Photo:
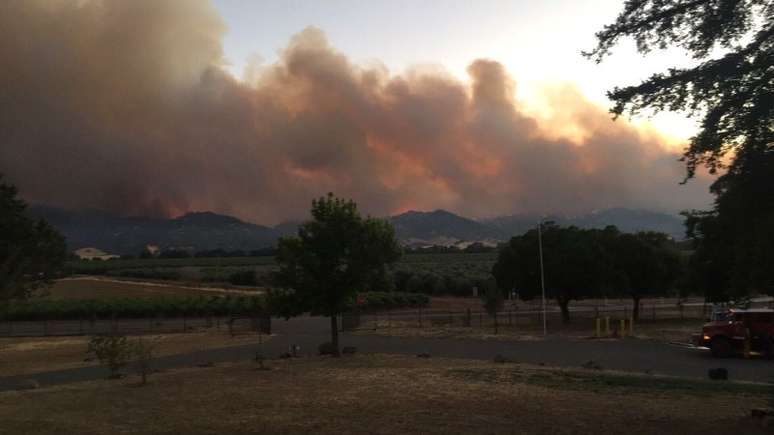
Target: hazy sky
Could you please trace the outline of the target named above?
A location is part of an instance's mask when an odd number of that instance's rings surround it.
[[[614,51],[615,55],[599,65],[581,56],[581,50],[593,49],[595,32],[614,20],[622,6],[622,0],[396,0],[386,1],[330,0],[326,1],[274,0],[255,1],[215,0],[215,6],[228,26],[223,42],[230,72],[239,77],[250,62],[274,63],[292,35],[311,25],[323,30],[333,46],[359,64],[383,63],[392,73],[403,73],[407,68],[419,65],[444,69],[463,80],[468,80],[467,67],[476,58],[489,58],[503,64],[517,83],[516,95],[532,109],[542,109],[537,92],[546,83],[573,82],[590,100],[608,107],[605,91],[615,86],[635,83],[655,72],[662,71],[671,66],[690,65],[690,60],[679,50],[651,53],[646,57],[636,53],[632,41],[625,41]],[[661,114],[651,121],[662,132],[674,139],[685,139],[693,133],[695,123],[678,114]]]

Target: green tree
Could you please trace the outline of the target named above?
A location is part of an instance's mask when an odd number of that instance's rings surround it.
[[[683,48],[698,64],[691,68],[671,68],[667,72],[655,74],[637,85],[615,88],[607,94],[614,103],[611,112],[616,116],[626,113],[634,115],[645,109],[679,111],[701,118],[699,131],[690,141],[683,157],[687,167],[687,179],[693,177],[698,166],[706,166],[711,173],[724,172],[710,188],[716,198],[713,211],[708,212],[694,211],[686,214],[689,237],[695,241],[696,255],[691,261],[693,284],[702,287],[711,299],[719,300],[756,291],[774,294],[774,256],[770,247],[774,238],[774,69],[774,3],[770,0],[628,0],[615,22],[597,33],[598,46],[586,55],[600,62],[622,38],[632,37],[641,53],[673,46]]]
[[[494,325],[494,335],[498,334],[499,325],[498,318],[498,313],[502,310],[504,303],[503,293],[497,285],[496,281],[490,278],[489,280],[485,281],[482,297],[483,301],[483,307],[493,319]]]
[[[43,220],[34,220],[26,214],[27,204],[17,196],[17,189],[13,186],[3,182],[0,174],[0,302],[29,296],[35,290],[50,283],[63,266],[67,253],[64,238],[52,227]]]
[[[603,246],[590,230],[583,230],[576,227],[560,227],[552,223],[542,224],[543,253],[546,297],[555,299],[561,310],[563,322],[570,322],[569,303],[573,301],[600,294],[608,282],[609,270],[609,263]],[[538,231],[533,229],[523,235],[514,237],[499,251],[497,261],[493,267],[492,272],[500,289],[506,291],[516,288],[522,298],[528,300],[541,295],[541,288],[538,237]]]
[[[286,314],[297,314],[308,311],[314,314],[329,316],[331,323],[331,342],[338,357],[339,352],[337,316],[347,309],[359,291],[372,282],[375,271],[398,260],[402,252],[391,225],[384,220],[361,216],[354,201],[341,199],[329,194],[312,202],[312,219],[299,227],[297,237],[287,237],[279,240],[276,258],[279,268],[277,276],[281,285],[291,290],[292,297],[286,299],[285,305],[293,304]]]
[[[680,254],[671,244],[667,234],[652,232],[641,232],[634,234],[620,233],[614,227],[610,227],[599,233],[602,238],[610,263],[608,287],[619,295],[626,295],[632,298],[633,303],[632,316],[636,321],[639,317],[639,307],[642,297],[666,295],[673,288],[677,279],[682,271],[682,264]]]

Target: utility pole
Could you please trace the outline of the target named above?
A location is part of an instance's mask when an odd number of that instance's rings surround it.
[[[546,305],[545,287],[544,270],[543,261],[542,238],[542,220],[539,220],[538,225],[539,256],[541,278],[542,300],[543,326],[543,331],[545,337],[547,334]]]

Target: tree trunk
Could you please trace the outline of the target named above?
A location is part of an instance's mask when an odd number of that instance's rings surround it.
[[[639,320],[640,302],[640,298],[638,297],[633,297],[633,302],[632,317],[634,321],[638,321]]]
[[[562,320],[563,324],[568,324],[570,321],[570,317],[568,305],[569,305],[569,300],[559,300],[558,303],[560,307],[561,311]]]
[[[333,357],[340,357],[338,334],[338,319],[336,314],[330,316],[331,322],[331,343],[333,347]]]

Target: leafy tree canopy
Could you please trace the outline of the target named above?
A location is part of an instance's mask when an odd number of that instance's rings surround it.
[[[289,308],[287,315],[308,311],[332,317],[332,343],[338,349],[336,316],[345,310],[355,297],[358,291],[368,290],[367,286],[381,280],[385,266],[398,260],[402,252],[391,225],[384,220],[361,216],[354,201],[337,198],[331,194],[313,201],[311,211],[312,219],[299,228],[297,237],[280,238],[275,261],[279,264],[278,281],[285,287],[292,290],[289,300],[284,305]]]
[[[67,255],[64,238],[52,227],[43,220],[34,220],[26,215],[26,203],[17,196],[17,189],[13,186],[3,182],[0,174],[0,302],[29,296],[31,292],[49,283],[62,267]]]
[[[562,311],[564,321],[569,321],[569,313],[568,306],[571,301],[602,294],[607,282],[604,278],[610,275],[607,271],[609,263],[602,245],[599,240],[593,237],[591,230],[583,230],[576,227],[560,227],[550,222],[542,225],[543,260],[544,264],[546,297],[556,300]],[[515,288],[521,297],[528,300],[540,296],[542,291],[540,272],[538,231],[534,228],[523,235],[514,237],[500,250],[497,261],[493,268],[493,274],[499,287],[506,292]]]
[[[615,103],[611,111],[617,116],[627,112],[634,115],[644,109],[678,111],[686,111],[692,116],[703,115],[699,133],[692,138],[684,154],[689,177],[693,176],[698,165],[706,165],[713,173],[723,166],[723,157],[731,152],[738,156],[771,152],[774,114],[774,3],[770,0],[628,0],[616,21],[597,33],[598,44],[595,49],[584,54],[600,63],[623,37],[632,37],[641,53],[673,46],[681,47],[700,63],[692,68],[670,68],[667,72],[654,74],[638,85],[614,88],[607,96]]]
[[[651,232],[644,232],[633,234],[621,233],[613,225],[603,229],[580,229],[576,227],[561,227],[548,223],[543,225],[543,258],[545,273],[546,296],[555,299],[560,307],[565,321],[569,320],[568,306],[571,301],[590,297],[613,296],[630,296],[635,302],[634,316],[637,312],[639,299],[646,296],[663,295],[670,291],[683,268],[680,255],[666,234]],[[506,291],[516,288],[523,299],[530,299],[541,296],[539,251],[537,230],[532,230],[525,234],[512,238],[508,244],[501,249],[493,271],[499,287]]]
[[[675,68],[653,75],[638,85],[615,88],[607,94],[614,103],[611,112],[616,116],[626,113],[635,115],[643,109],[679,111],[701,118],[699,131],[690,141],[683,156],[687,169],[686,180],[692,177],[700,166],[706,166],[711,173],[722,173],[710,189],[716,198],[713,211],[685,212],[689,238],[693,240],[696,251],[690,262],[692,289],[705,292],[710,299],[718,301],[758,292],[774,294],[774,255],[771,248],[774,238],[774,77],[774,0],[629,0],[615,21],[596,34],[598,42],[596,49],[584,54],[600,63],[622,38],[632,37],[641,53],[674,46],[684,49],[698,64],[691,68]]]

